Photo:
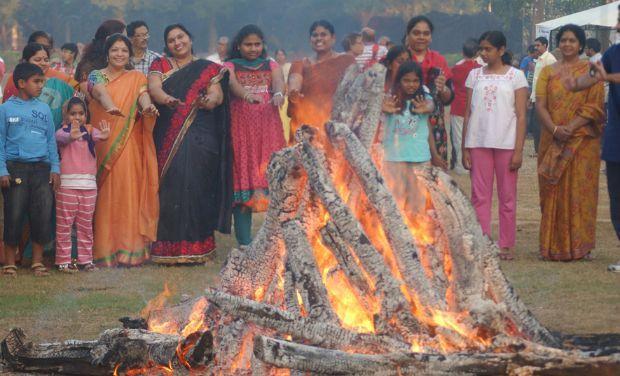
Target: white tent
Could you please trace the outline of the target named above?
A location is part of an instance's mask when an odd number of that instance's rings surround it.
[[[618,7],[620,1],[614,1],[614,2],[604,5],[555,19],[543,22],[536,25],[536,37],[543,36],[549,39],[552,30],[554,30],[566,24],[572,23],[580,26],[589,25],[608,27],[614,27],[618,22]]]

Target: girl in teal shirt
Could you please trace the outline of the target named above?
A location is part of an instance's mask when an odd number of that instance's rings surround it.
[[[420,194],[421,185],[416,182],[414,169],[432,165],[446,169],[446,163],[437,152],[429,118],[434,109],[432,98],[429,91],[422,83],[422,69],[416,62],[408,62],[401,65],[396,76],[392,90],[393,96],[385,98],[383,109],[386,114],[383,138],[384,158],[384,171],[393,193],[401,203],[405,203],[405,210],[419,213],[425,207],[425,201],[417,198],[426,196]]]

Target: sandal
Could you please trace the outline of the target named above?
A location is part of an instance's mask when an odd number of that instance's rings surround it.
[[[13,277],[13,278],[17,277],[17,267],[14,265],[7,265],[2,267],[2,275],[6,277]]]
[[[86,272],[93,272],[99,270],[95,265],[95,264],[91,262],[83,265],[81,265],[83,271]]]
[[[40,263],[35,263],[31,265],[31,269],[34,274],[35,277],[46,277],[50,275],[49,271],[43,264],[39,262]]]
[[[70,274],[74,274],[78,272],[78,269],[73,264],[69,263],[64,263],[66,264],[59,264],[58,267],[58,271],[64,273]]]

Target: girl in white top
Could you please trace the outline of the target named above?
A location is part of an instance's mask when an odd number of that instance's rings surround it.
[[[506,51],[506,39],[502,32],[489,30],[480,37],[480,55],[487,65],[471,71],[466,81],[467,101],[463,132],[463,166],[471,171],[472,202],[483,231],[487,236],[491,237],[491,216],[494,177],[497,177],[499,205],[499,245],[501,249],[500,258],[507,260],[513,259],[516,231],[516,198],[517,172],[522,163],[522,156],[526,127],[526,113],[528,90],[528,83],[523,72],[511,66],[511,56]]]

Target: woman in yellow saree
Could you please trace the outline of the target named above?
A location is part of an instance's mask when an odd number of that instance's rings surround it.
[[[98,124],[103,118],[111,124],[110,138],[96,145],[98,167],[97,180],[99,189],[95,214],[94,260],[101,266],[134,266],[143,263],[149,256],[148,246],[156,239],[157,223],[159,211],[157,191],[158,187],[158,172],[156,156],[152,133],[157,112],[147,92],[147,79],[141,72],[124,69],[131,55],[131,44],[127,38],[120,34],[113,34],[106,42],[105,50],[108,57],[108,64],[104,69],[92,71],[89,76],[89,90],[94,98],[89,107],[92,124]],[[123,116],[115,116],[107,113],[99,102],[102,98],[102,91],[107,93],[108,97],[121,112]]]
[[[577,25],[565,25],[558,31],[557,40],[563,56],[562,60],[543,69],[536,86],[536,110],[543,125],[539,148],[538,169],[542,217],[540,227],[540,252],[543,260],[568,261],[588,258],[595,245],[596,213],[597,207],[602,123],[604,119],[603,104],[604,89],[602,84],[598,84],[587,90],[575,93],[568,91],[565,87],[566,80],[586,74],[590,68],[588,62],[578,59],[585,45],[585,32]]]

